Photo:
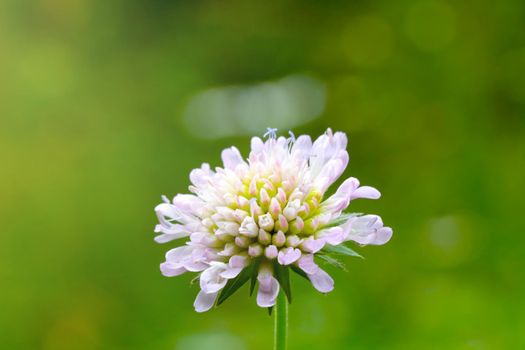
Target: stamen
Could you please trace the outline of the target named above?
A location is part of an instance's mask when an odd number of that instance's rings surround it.
[[[291,131],[289,131],[289,133],[290,137],[287,140],[287,147],[289,152],[291,151],[292,147],[296,140],[294,133]]]
[[[265,137],[266,137],[270,139],[276,139],[276,134],[278,130],[277,128],[272,128],[268,127],[267,130],[267,132],[262,136]]]

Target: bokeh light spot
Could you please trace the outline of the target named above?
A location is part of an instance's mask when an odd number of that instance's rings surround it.
[[[198,93],[190,99],[183,116],[184,123],[189,131],[197,137],[210,139],[238,135],[246,135],[261,134],[267,127],[271,126],[280,129],[289,129],[309,121],[319,116],[323,112],[325,104],[325,86],[316,79],[302,75],[292,75],[275,82],[268,82],[247,86],[232,86],[209,89]]]

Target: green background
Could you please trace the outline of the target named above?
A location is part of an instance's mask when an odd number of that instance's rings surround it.
[[[353,201],[352,211],[380,214],[395,233],[389,245],[357,248],[366,260],[345,258],[349,272],[327,268],[337,283],[334,292],[322,296],[300,278],[293,278],[294,301],[290,308],[290,349],[525,349],[525,236],[522,228],[525,169],[525,1],[476,1],[408,0],[396,1],[173,1],[1,0],[0,5],[0,339],[2,349],[230,349],[270,349],[272,341],[272,319],[248,297],[246,286],[219,308],[199,315],[191,307],[199,287],[189,284],[193,277],[164,278],[157,267],[172,244],[160,245],[153,242],[154,208],[161,196],[187,192],[189,171],[204,162],[219,166],[221,149],[234,144],[247,156],[250,135],[228,116],[229,100],[219,125],[230,134],[214,138],[215,125],[203,114],[199,125],[185,112],[192,98],[202,92],[234,85],[244,89],[296,75],[312,78],[323,89],[322,110],[307,120],[286,123],[287,113],[278,122],[299,134],[319,135],[328,127],[348,133],[351,162],[346,173],[382,190],[381,201]],[[259,102],[245,118],[269,127],[259,117],[270,108]]]

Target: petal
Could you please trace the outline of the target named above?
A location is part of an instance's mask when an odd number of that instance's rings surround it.
[[[154,240],[158,243],[165,243],[174,240],[186,237],[190,235],[190,231],[186,229],[185,225],[175,224],[170,224],[169,228],[160,224],[155,226],[155,232],[159,232],[164,233],[154,237]]]
[[[235,255],[230,258],[229,263],[225,270],[224,271],[220,273],[220,276],[227,279],[231,279],[234,278],[248,265],[250,260],[247,256],[237,255]]]
[[[220,274],[227,269],[227,265],[223,263],[213,262],[211,266],[202,272],[200,276],[200,286],[202,290],[206,293],[213,293],[217,292],[223,288],[227,284],[227,279],[221,276]]]
[[[341,157],[341,152],[346,152],[347,139],[345,133],[338,132],[334,135],[329,128],[326,133],[318,138],[314,143],[312,147],[310,161],[310,166],[313,178],[317,176],[329,161]],[[346,154],[346,164],[348,161],[348,154]],[[343,167],[347,167],[345,163]]]
[[[317,238],[322,239],[326,242],[331,245],[337,245],[343,242],[345,239],[347,235],[344,229],[341,227],[335,226],[337,227],[333,227],[319,231],[317,235]]]
[[[236,147],[231,147],[222,151],[221,156],[224,166],[227,169],[235,170],[237,166],[242,164],[246,164],[241,155],[239,151]]]
[[[326,242],[322,239],[316,239],[312,236],[310,236],[301,243],[300,247],[305,251],[309,253],[315,253],[322,249],[324,246]]]
[[[202,187],[208,185],[211,178],[214,173],[210,169],[210,168],[209,164],[205,163],[203,163],[201,167],[202,168],[193,169],[190,173],[190,179],[191,183],[197,187]]]
[[[362,198],[371,199],[377,199],[381,197],[381,196],[380,192],[376,189],[372,187],[368,186],[363,186],[358,188],[352,193],[351,198],[352,199]]]
[[[257,305],[261,307],[269,307],[274,306],[279,292],[279,283],[271,274],[259,273],[257,278],[259,282],[259,287],[257,297]]]
[[[349,157],[347,152],[343,150],[338,155],[338,156],[330,160],[324,165],[322,169],[316,177],[314,181],[315,186],[323,193],[327,190],[330,185],[337,180],[344,171],[347,165]]]
[[[291,154],[292,158],[301,163],[309,158],[312,147],[312,142],[310,136],[306,135],[301,135],[295,141],[291,150]]]
[[[162,274],[167,277],[171,277],[180,275],[186,272],[187,270],[183,267],[175,265],[177,264],[172,264],[168,262],[165,262],[160,264],[160,269]]]
[[[354,192],[359,186],[359,181],[355,178],[352,177],[347,179],[340,185],[335,194],[330,197],[321,204],[323,212],[330,212],[332,215],[332,217],[338,217],[343,210],[348,207],[351,197]]]
[[[314,261],[314,255],[312,254],[303,254],[297,263],[297,266],[301,269],[308,275],[314,274],[317,273],[320,268],[319,267]]]
[[[334,286],[334,280],[323,270],[319,268],[317,272],[313,274],[309,274],[308,276],[313,285],[315,289],[322,293],[327,293],[333,290]]]
[[[194,303],[194,307],[196,312],[204,312],[210,310],[213,306],[218,295],[218,292],[212,293],[205,293],[204,291],[200,291],[197,296]]]
[[[350,218],[346,223],[341,226],[345,231],[346,240],[351,240],[364,245],[368,244],[377,245],[384,244],[389,241],[393,233],[391,228],[382,226],[384,225],[380,217],[375,215],[365,215],[363,216],[358,216]]]
[[[166,262],[173,266],[180,267],[184,267],[188,271],[194,272],[198,272],[208,268],[207,259],[208,261],[207,250],[198,246],[194,246],[186,245],[172,249],[166,253]]]
[[[243,269],[244,268],[236,268],[228,267],[227,269],[220,273],[220,277],[227,279],[232,279],[238,276],[239,274]]]
[[[289,265],[298,260],[301,256],[301,250],[295,248],[289,247],[290,248],[282,249],[278,254],[278,262],[282,265]]]
[[[387,243],[391,238],[393,234],[393,230],[389,227],[383,227],[377,231],[376,238],[371,244],[377,245],[381,245]]]
[[[203,200],[196,196],[191,194],[177,194],[173,200],[173,206],[183,213],[187,215],[202,217],[205,212],[205,204],[206,204]]]

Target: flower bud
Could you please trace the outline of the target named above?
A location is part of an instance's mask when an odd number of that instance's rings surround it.
[[[263,214],[265,215],[260,215],[258,221],[260,229],[261,228],[265,230],[266,231],[272,231],[274,227],[274,221],[271,215],[269,214]]]
[[[258,243],[252,243],[248,248],[248,253],[251,257],[255,257],[259,256],[263,253],[263,249],[261,245]]]
[[[243,248],[247,248],[249,245],[251,241],[248,237],[244,236],[239,236],[235,237],[235,244],[239,247]]]
[[[251,196],[256,196],[258,191],[257,188],[257,176],[254,176],[251,181],[249,185],[248,191]]]
[[[281,206],[278,200],[274,197],[271,200],[269,208],[269,212],[274,219],[277,219],[279,215],[281,212]]]
[[[238,196],[237,199],[237,204],[239,208],[244,210],[246,211],[250,209],[250,202],[246,197],[242,196]]]
[[[240,234],[245,236],[252,237],[256,237],[258,234],[258,227],[254,220],[252,216],[247,216],[243,221],[238,231]]]
[[[259,233],[258,238],[259,243],[263,244],[264,245],[270,244],[271,240],[271,236],[269,233],[262,229],[259,229]]]
[[[260,215],[263,213],[261,208],[260,207],[257,203],[255,199],[252,199],[250,202],[250,212],[252,217],[255,217]]]
[[[268,206],[270,202],[270,198],[265,188],[262,188],[260,191],[259,197],[261,205],[264,207],[268,207]]]
[[[296,235],[291,235],[286,237],[286,246],[291,247],[296,247],[303,241]]]
[[[304,224],[303,233],[308,234],[314,234],[319,226],[319,222],[318,217],[312,217],[305,221]]]
[[[289,224],[289,232],[292,234],[298,234],[303,232],[304,224],[304,222],[302,218],[300,217],[296,217],[296,219]]]
[[[265,256],[269,259],[274,259],[277,257],[278,253],[277,247],[273,245],[269,245],[269,246],[265,248]]]
[[[283,231],[281,232],[285,233],[288,231],[289,227],[288,220],[281,214],[279,214],[278,218],[275,222],[275,229],[278,230]]]
[[[285,205],[287,200],[287,196],[285,192],[282,188],[279,188],[276,197],[278,201],[279,201],[281,205]]]
[[[233,214],[234,220],[235,220],[239,223],[243,223],[241,222],[248,216],[248,212],[245,211],[240,209],[236,209]]]
[[[272,244],[278,247],[282,247],[286,242],[286,237],[282,231],[278,231],[277,233],[272,236]]]

